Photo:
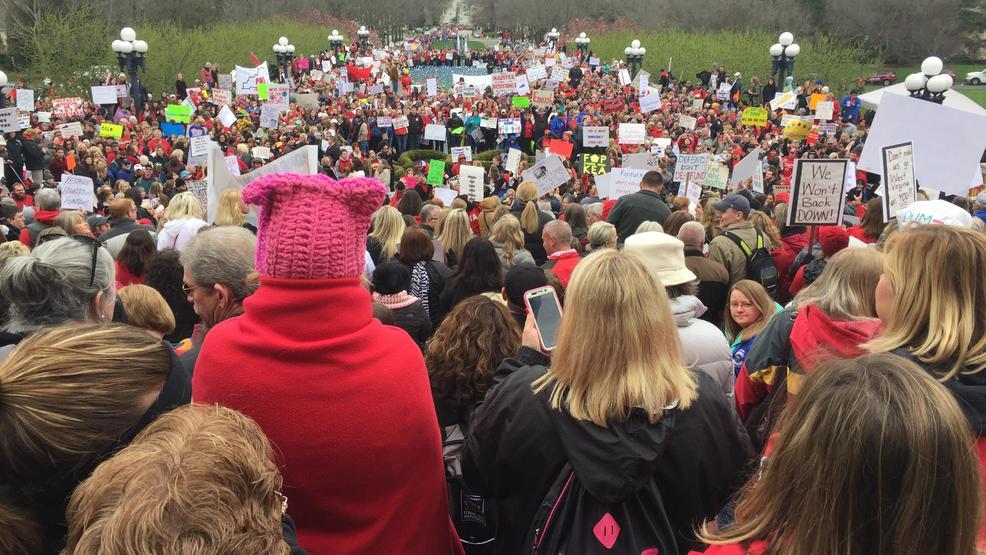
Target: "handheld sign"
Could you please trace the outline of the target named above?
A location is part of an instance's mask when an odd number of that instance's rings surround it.
[[[123,127],[120,125],[116,125],[109,123],[101,123],[99,131],[100,133],[100,137],[105,137],[118,139],[122,138],[123,131]]]
[[[432,160],[429,164],[429,168],[426,181],[428,184],[435,185],[441,185],[443,182],[445,167],[445,161],[441,160]]]
[[[61,183],[61,210],[81,210],[85,212],[90,212],[96,206],[96,199],[93,188],[93,182],[91,178],[83,176],[78,176],[64,173]]]
[[[742,125],[750,126],[763,127],[767,125],[768,114],[766,109],[762,108],[748,107],[743,112],[741,121]]]
[[[917,188],[914,175],[913,156],[913,145],[910,141],[909,142],[883,147],[883,170],[884,198],[882,203],[884,223],[896,218],[898,212],[906,208],[917,200],[916,196]]]
[[[462,165],[459,170],[460,183],[459,192],[466,195],[470,201],[477,202],[481,201],[484,197],[484,184],[485,172],[483,166],[468,166]]]
[[[797,159],[795,163],[790,195],[791,201],[787,225],[792,226],[831,226],[840,225],[845,201],[844,186],[848,159],[834,160],[829,159],[807,160]]]
[[[554,155],[546,157],[529,169],[522,173],[522,179],[525,181],[532,181],[536,184],[541,195],[547,194],[553,189],[562,185],[572,178],[564,166],[561,158]]]
[[[697,154],[695,155],[682,155],[678,158],[675,166],[674,181],[683,181],[687,179],[689,175],[698,174],[705,174],[708,164],[709,158],[708,154]]]
[[[588,126],[583,128],[583,147],[588,148],[602,147],[603,148],[607,147],[609,142],[609,128],[605,126]]]
[[[646,133],[645,128],[645,124],[639,123],[620,123],[618,131],[619,141],[620,144],[643,144]]]
[[[584,174],[599,175],[604,174],[610,171],[610,164],[609,157],[603,154],[584,153],[580,155],[582,172]]]
[[[519,166],[520,160],[521,162],[522,153],[520,150],[511,148],[508,152],[505,168],[508,172],[515,173]]]

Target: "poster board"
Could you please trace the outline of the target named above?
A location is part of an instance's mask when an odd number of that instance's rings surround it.
[[[899,211],[906,208],[916,201],[917,188],[914,171],[913,143],[907,142],[896,145],[883,146],[883,178],[882,183],[884,192],[882,206],[884,223],[896,218]]]
[[[836,226],[841,224],[845,200],[844,187],[848,159],[819,159],[813,160],[799,159],[794,162],[790,194],[791,203],[788,211],[787,226]]]

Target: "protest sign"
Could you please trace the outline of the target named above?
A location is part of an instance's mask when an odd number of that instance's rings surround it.
[[[655,92],[639,99],[640,109],[641,113],[647,113],[658,110],[662,107],[662,105],[660,93]]]
[[[494,96],[498,96],[508,94],[513,94],[516,90],[516,74],[513,72],[499,72],[491,75],[491,83]]]
[[[446,126],[438,124],[427,124],[425,128],[424,138],[425,140],[444,141],[446,140]]]
[[[190,106],[178,104],[171,104],[166,107],[166,121],[184,123],[190,123],[192,112],[192,110]]]
[[[263,147],[260,146],[252,148],[251,153],[254,158],[258,158],[266,160],[270,159],[272,157],[272,153],[269,147]]]
[[[230,106],[232,98],[230,90],[220,89],[214,89],[212,92],[212,103],[218,106]]]
[[[553,67],[556,65],[556,61],[554,57],[552,55],[551,57],[545,58],[544,63],[546,67]]]
[[[621,86],[625,86],[630,84],[631,80],[629,72],[627,69],[619,69],[619,82]]]
[[[645,125],[641,123],[620,123],[618,131],[618,142],[623,145],[632,144],[643,144],[645,136]]]
[[[281,113],[283,111],[282,108],[276,105],[268,104],[261,105],[261,111],[259,123],[260,127],[266,129],[276,129],[278,125],[278,121]]]
[[[729,178],[729,168],[723,164],[719,163],[708,163],[701,185],[704,186],[722,190],[726,188],[726,185]]]
[[[460,155],[464,155],[466,161],[472,161],[472,147],[468,146],[462,147],[451,147],[451,160],[454,162],[458,161]]]
[[[588,126],[583,128],[583,147],[590,148],[595,148],[599,147],[606,148],[609,144],[609,128],[605,126]]]
[[[231,74],[220,73],[218,77],[217,87],[221,89],[228,90],[232,90],[233,86],[233,78]]]
[[[428,170],[426,182],[429,184],[437,186],[442,185],[444,177],[445,165],[445,161],[441,160],[431,160],[428,164]]]
[[[475,202],[483,201],[484,196],[484,184],[485,172],[483,166],[470,166],[462,165],[459,170],[459,193],[467,195],[469,200]]]
[[[535,106],[548,107],[552,106],[554,97],[554,93],[552,91],[542,90],[534,90],[532,96],[532,101]]]
[[[402,115],[392,119],[392,123],[395,130],[406,129],[409,124],[408,118]]]
[[[83,129],[80,122],[72,122],[68,123],[60,124],[57,129],[63,138],[82,137],[83,133]]]
[[[228,169],[233,175],[237,176],[241,175],[241,171],[239,165],[238,159],[235,155],[225,156],[226,165]]]
[[[30,89],[16,89],[15,93],[16,95],[16,108],[21,111],[30,112],[35,111],[34,91]]]
[[[602,176],[596,177],[597,189],[600,197],[614,200],[628,194],[634,193],[640,190],[640,183],[644,175],[649,170],[629,168],[613,168],[611,172]],[[603,184],[600,188],[600,181],[599,177],[602,177]]]
[[[771,111],[776,111],[779,109],[783,109],[792,110],[796,109],[797,103],[797,97],[794,92],[790,91],[780,93],[776,93],[775,98],[769,102]]]
[[[812,125],[806,122],[796,119],[792,119],[783,127],[783,138],[805,140],[811,132]]]
[[[447,188],[434,188],[433,193],[434,197],[440,199],[444,204],[444,206],[449,206],[456,198],[458,194],[455,190]]]
[[[512,107],[519,108],[528,108],[530,105],[530,98],[526,96],[514,96],[512,99]]]
[[[519,134],[521,130],[520,118],[502,118],[497,121],[498,134]]]
[[[517,95],[524,96],[531,94],[531,90],[529,82],[526,74],[518,74],[515,78]]]
[[[93,181],[90,177],[72,175],[67,173],[63,173],[60,189],[61,197],[61,210],[81,210],[85,212],[91,212],[96,205],[97,200],[94,191],[94,186]]]
[[[44,112],[40,111],[36,113],[37,119],[39,123],[51,123],[51,112]]]
[[[522,173],[522,181],[533,181],[537,186],[540,194],[543,195],[548,193],[555,188],[561,186],[571,179],[571,177],[564,165],[562,159],[557,156],[551,155],[546,157],[527,170]]]
[[[845,176],[847,169],[847,160],[816,159],[818,160],[797,159],[793,169],[791,191],[791,210],[789,208],[787,226],[840,225],[845,200],[844,189]]]
[[[426,78],[426,84],[427,94],[430,98],[430,96],[436,96],[438,87],[437,86],[437,78]]]
[[[817,111],[819,103],[826,101],[827,95],[823,93],[812,93],[809,98],[809,110]]]
[[[299,108],[306,110],[318,110],[318,95],[315,93],[300,93],[296,95],[296,102]]]
[[[582,153],[580,156],[581,173],[585,174],[596,175],[605,174],[611,170],[609,156],[602,154]]]
[[[688,182],[685,192],[685,196],[689,199],[691,205],[696,205],[700,200],[702,191],[702,187],[699,183],[695,182]]]
[[[123,130],[123,126],[119,125],[115,125],[110,123],[101,123],[99,130],[99,136],[118,139],[122,138]]]
[[[833,119],[834,105],[833,101],[823,101],[818,103],[815,112],[815,119],[826,121]]]
[[[550,79],[559,83],[566,83],[568,80],[568,76],[569,70],[561,66],[556,66],[552,68]]]
[[[516,173],[518,169],[522,156],[522,152],[517,149],[512,148],[509,149],[505,165],[506,170],[511,173]]]
[[[694,117],[682,114],[683,115],[679,115],[678,123],[680,127],[690,130],[694,130],[697,124],[697,119]]]
[[[21,131],[18,119],[17,111],[16,107],[0,109],[0,133],[12,133]]]
[[[191,193],[198,201],[204,214],[208,212],[208,180],[195,180],[193,181],[187,181],[186,184],[187,191]]]
[[[227,128],[232,127],[236,122],[236,118],[232,111],[228,105],[224,105],[219,111],[218,118],[222,125]]]
[[[883,203],[883,215],[884,223],[896,218],[898,212],[906,208],[916,201],[917,186],[915,181],[913,159],[913,146],[911,142],[883,147],[883,170],[882,181],[884,194]]]
[[[548,152],[556,154],[560,156],[564,159],[570,159],[574,145],[570,142],[559,140],[553,140],[548,143],[547,148]]]
[[[266,82],[261,81],[257,83],[257,95],[259,100],[265,101],[269,99],[269,89],[270,85]]]
[[[235,91],[237,95],[258,94],[258,82],[269,83],[270,79],[267,63],[267,61],[253,68],[247,68],[239,66],[235,66],[235,77],[236,87]]]
[[[208,155],[210,139],[208,135],[191,137],[190,140],[188,163],[189,165],[200,166],[208,164]]]
[[[121,99],[128,98],[129,94],[128,86],[125,84],[115,84],[116,94],[117,100]]]
[[[116,86],[91,86],[91,93],[94,104],[117,104]]]
[[[754,191],[762,193],[763,166],[760,160],[761,148],[756,148],[749,154],[742,159],[733,169],[733,174],[729,181],[729,185],[737,185],[747,179],[753,178]],[[758,180],[760,184],[759,191],[757,187]]]
[[[622,159],[622,167],[628,168],[639,169],[655,170],[659,169],[659,165],[660,153],[644,152],[625,154]]]
[[[389,128],[393,126],[393,118],[386,116],[381,116],[377,118],[376,123],[377,127],[382,128]]]
[[[768,113],[765,108],[748,107],[743,110],[741,123],[748,126],[763,127],[767,126]]]
[[[368,94],[373,95],[383,94],[384,90],[384,85],[379,83],[373,85],[368,88]]]
[[[604,100],[602,105],[604,112],[608,114],[622,111],[625,106],[625,101],[621,98],[612,99]]]
[[[692,109],[696,110],[700,110],[703,108],[704,104],[704,99],[700,98],[695,98],[692,102]]]
[[[527,69],[526,74],[529,81],[534,82],[541,80],[546,80],[548,77],[547,71],[544,65],[539,63]]]
[[[823,135],[835,135],[837,128],[837,124],[833,122],[827,123],[822,123],[818,125],[818,132]]]
[[[268,104],[283,107],[286,111],[289,106],[290,87],[286,84],[270,84],[268,88]]]
[[[642,94],[648,91],[649,74],[644,73],[646,72],[641,71],[637,77],[638,83],[637,90]]]
[[[589,65],[592,66],[597,66],[601,65],[600,63],[600,59],[597,57],[590,57],[589,60]]]
[[[668,137],[660,137],[652,139],[651,147],[650,151],[653,153],[665,153],[666,148],[672,146],[672,139]]]
[[[77,97],[70,98],[60,98],[52,100],[52,112],[58,119],[66,120],[83,117],[84,113],[82,99]]]
[[[689,179],[689,175],[700,174],[705,174],[709,160],[708,154],[684,154],[678,157],[677,162],[675,166],[674,181],[685,181]]]
[[[183,124],[179,123],[165,123],[160,126],[162,133],[165,137],[176,136],[185,136],[185,128]]]
[[[20,129],[23,130],[27,129],[31,127],[30,117],[30,113],[24,112],[18,112],[18,124]]]

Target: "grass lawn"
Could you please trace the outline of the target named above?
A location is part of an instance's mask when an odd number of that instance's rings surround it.
[[[986,109],[986,86],[981,86],[979,87],[967,87],[961,90],[960,92],[975,101]]]
[[[440,49],[451,48],[455,46],[455,41],[440,40],[434,42],[432,48],[435,49]],[[477,40],[469,39],[468,42],[468,48],[471,50],[482,50],[486,48],[483,43]]]

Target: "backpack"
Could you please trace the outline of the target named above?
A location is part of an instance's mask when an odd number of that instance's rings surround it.
[[[461,465],[463,447],[468,430],[468,424],[455,424],[442,428],[444,465],[447,488],[449,513],[461,541],[467,553],[492,553],[495,540],[496,515],[491,501],[473,493],[468,489],[462,476]]]
[[[739,236],[732,232],[725,231],[725,235],[739,247],[746,257],[747,278],[762,284],[771,297],[775,299],[778,289],[779,273],[769,250],[765,247],[763,233],[757,230],[757,241],[755,249],[751,249]]]

